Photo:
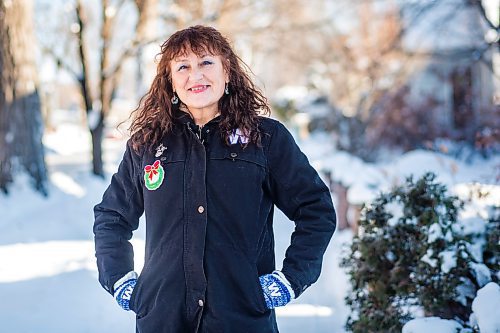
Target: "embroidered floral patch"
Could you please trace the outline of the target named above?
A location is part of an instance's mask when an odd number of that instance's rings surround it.
[[[159,160],[157,160],[152,164],[154,165],[146,165],[144,168],[144,175],[145,185],[147,189],[152,190],[156,190],[162,184],[164,177],[164,170]]]

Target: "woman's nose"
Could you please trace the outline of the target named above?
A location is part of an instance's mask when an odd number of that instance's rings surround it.
[[[203,78],[203,74],[201,70],[200,69],[195,67],[192,71],[191,70],[190,77],[191,79],[196,81],[199,80]]]

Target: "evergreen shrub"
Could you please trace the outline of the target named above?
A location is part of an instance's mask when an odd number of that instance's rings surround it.
[[[458,197],[448,194],[446,186],[437,182],[434,174],[428,173],[415,181],[410,176],[402,186],[394,188],[390,193],[381,194],[370,204],[365,206],[360,217],[358,235],[354,236],[351,246],[342,263],[349,276],[353,288],[345,300],[352,310],[346,324],[346,329],[355,333],[384,332],[400,332],[404,323],[417,316],[433,316],[456,320],[466,327],[471,313],[471,304],[477,290],[492,279],[490,272],[498,268],[498,230],[491,218],[483,235],[465,232],[458,218],[464,203]],[[474,253],[478,242],[481,238],[480,254]],[[483,265],[482,255],[486,257]]]

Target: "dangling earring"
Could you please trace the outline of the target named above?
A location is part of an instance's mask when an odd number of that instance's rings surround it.
[[[229,91],[228,84],[226,81],[225,90],[224,91],[226,95],[229,95]]]
[[[174,95],[171,99],[171,103],[175,105],[179,103],[179,100],[177,95],[174,91]]]

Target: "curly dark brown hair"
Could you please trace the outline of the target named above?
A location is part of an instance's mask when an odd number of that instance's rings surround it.
[[[229,137],[237,127],[250,138],[249,142],[260,144],[261,134],[258,129],[259,115],[270,115],[270,110],[267,100],[250,79],[251,69],[236,55],[227,39],[217,30],[212,27],[197,25],[176,32],[161,45],[161,51],[157,56],[161,57],[157,69],[157,73],[148,92],[141,99],[138,106],[131,115],[133,119],[130,127],[132,148],[137,152],[141,147],[150,149],[160,141],[162,137],[170,132],[173,126],[174,111],[182,107],[181,103],[174,105],[170,102],[174,94],[171,82],[170,62],[179,56],[185,55],[191,51],[199,56],[207,53],[221,57],[224,68],[229,74],[229,94],[224,94],[218,103],[221,120],[219,124],[221,136],[225,142],[229,143]]]

